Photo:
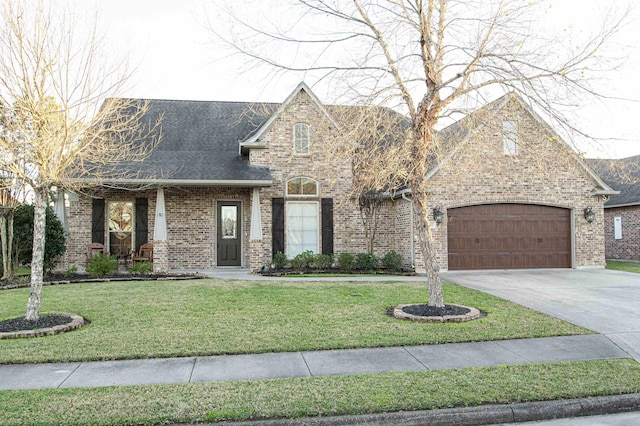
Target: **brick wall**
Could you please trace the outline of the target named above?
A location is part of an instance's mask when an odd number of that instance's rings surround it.
[[[606,259],[633,260],[640,261],[640,206],[627,206],[629,207],[606,208],[604,212],[605,223]],[[621,221],[622,239],[614,239],[614,217],[620,217]]]
[[[250,242],[250,268],[255,269],[270,263],[273,256],[272,249],[272,225],[271,198],[286,198],[286,183],[289,179],[297,177],[307,177],[317,181],[319,193],[317,197],[291,197],[287,200],[299,200],[317,202],[319,207],[321,198],[332,198],[334,205],[333,219],[334,223],[334,254],[345,251],[354,252],[366,251],[366,244],[357,206],[351,196],[351,165],[349,161],[330,160],[325,148],[326,142],[335,139],[336,129],[313,100],[305,91],[300,91],[261,139],[267,144],[267,149],[255,149],[250,152],[250,163],[258,165],[264,165],[270,168],[273,181],[271,187],[260,189],[260,199],[263,240]],[[293,128],[296,123],[305,123],[310,125],[310,153],[306,155],[296,155],[293,151]],[[381,237],[381,245],[387,241]]]
[[[167,259],[159,268],[178,269],[210,269],[216,267],[216,205],[218,201],[241,201],[242,247],[246,249],[249,245],[250,200],[248,188],[177,187],[176,187],[164,189],[168,239],[166,247]],[[84,269],[86,248],[91,242],[91,215],[92,203],[91,198],[82,196],[76,201],[70,203],[68,248],[61,269],[77,266]],[[148,215],[148,242],[153,240],[156,200],[156,189],[141,192],[109,191],[100,195],[108,206],[109,201],[133,201],[137,198],[147,197],[149,202]],[[248,266],[249,260],[248,250],[244,250],[243,266]],[[162,249],[157,255],[162,255]]]
[[[440,169],[427,181],[430,192],[428,199],[430,208],[440,205],[446,217],[442,225],[432,227],[435,249],[439,263],[444,271],[448,268],[446,212],[448,208],[480,204],[505,203],[523,203],[549,205],[571,209],[573,215],[575,267],[604,266],[603,197],[589,195],[596,185],[594,181],[570,154],[564,144],[551,136],[548,130],[516,103],[512,101],[502,111],[483,118],[479,131],[471,135],[467,143],[460,146],[452,157],[441,162]],[[503,119],[517,122],[519,129],[518,139],[519,151],[517,155],[507,155],[503,154],[502,123]],[[595,221],[589,225],[584,218],[583,209],[591,205],[596,215]],[[418,270],[423,270],[422,258],[416,253]]]

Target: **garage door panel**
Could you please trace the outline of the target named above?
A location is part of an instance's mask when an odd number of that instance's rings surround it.
[[[448,209],[449,269],[502,269],[571,267],[570,211],[566,209],[544,206],[520,204],[495,204]]]

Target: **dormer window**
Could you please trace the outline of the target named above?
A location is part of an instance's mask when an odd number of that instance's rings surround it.
[[[518,154],[518,130],[517,123],[512,121],[503,121],[503,154],[511,156]]]
[[[310,128],[308,124],[302,123],[298,123],[294,125],[294,154],[298,154],[302,155],[309,154],[310,142]]]

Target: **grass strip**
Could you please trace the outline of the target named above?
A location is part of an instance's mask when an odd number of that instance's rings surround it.
[[[0,391],[0,416],[3,425],[47,425],[51,424],[86,425],[134,424],[139,425],[209,421],[292,418],[315,416],[350,415],[385,412],[423,410],[492,404],[511,403],[610,395],[640,392],[640,365],[631,359],[518,365],[436,371],[249,381],[198,384],[13,391]]]
[[[42,312],[58,311],[75,313],[92,322],[88,325],[69,333],[32,339],[13,339],[0,341],[0,363],[26,363],[197,356],[224,354],[279,352],[447,343],[586,334],[587,330],[493,296],[453,284],[444,284],[445,301],[476,307],[488,314],[485,318],[465,323],[431,324],[397,320],[386,315],[387,307],[405,303],[425,302],[427,291],[423,282],[296,282],[292,281],[258,282],[206,279],[207,280],[90,283],[50,286],[43,289]],[[1,291],[0,320],[24,315],[29,289],[15,289]]]
[[[637,273],[640,273],[640,263],[633,262],[617,261],[607,261],[606,266],[607,269],[617,270],[621,271]]]

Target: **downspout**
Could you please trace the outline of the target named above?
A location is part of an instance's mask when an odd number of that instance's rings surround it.
[[[410,208],[410,230],[411,228],[410,237],[410,254],[411,266],[415,271],[415,266],[414,243],[414,214],[412,206]],[[411,203],[413,202],[407,197],[406,193],[401,193],[401,198]]]

